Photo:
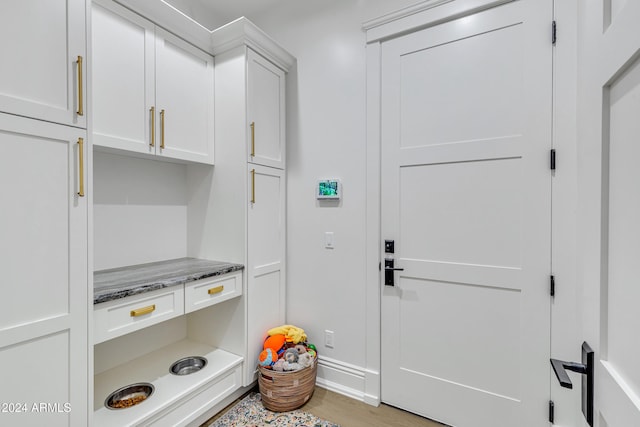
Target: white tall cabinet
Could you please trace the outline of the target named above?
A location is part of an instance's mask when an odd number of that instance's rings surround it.
[[[249,361],[255,361],[261,350],[266,331],[264,325],[278,326],[285,323],[286,279],[285,275],[286,237],[285,212],[286,207],[285,164],[286,152],[285,139],[285,71],[249,47],[246,50],[247,73],[246,78],[246,113],[249,126],[248,143],[249,200],[247,222],[247,273],[248,277],[247,356]],[[255,367],[249,362],[246,367],[246,378],[251,381],[255,376]]]
[[[140,16],[110,1],[94,1],[92,8],[92,96],[94,145],[172,159],[213,164],[213,105],[214,101],[213,80],[213,57],[173,35]]]
[[[0,412],[0,425],[23,426],[38,424],[52,426],[87,425],[88,367],[88,285],[87,204],[86,189],[87,169],[86,130],[5,114],[0,114],[0,142],[4,155],[0,157],[0,191],[7,204],[0,212],[0,256],[2,267],[4,297],[0,299],[0,363],[3,367],[1,375],[0,402],[10,405]]]
[[[295,61],[293,57],[269,39],[251,38],[256,33],[254,25],[243,18],[214,32],[216,111],[215,133],[217,161],[212,198],[227,206],[226,211],[213,218],[211,232],[206,238],[213,240],[220,239],[235,251],[244,261],[247,280],[246,303],[247,320],[246,329],[246,356],[244,382],[249,385],[256,377],[257,358],[268,329],[285,323],[286,276],[285,271],[286,238],[285,215],[286,192],[285,177],[285,74]],[[244,236],[240,240],[232,236]]]
[[[25,0],[3,4],[0,16],[0,106],[0,190],[5,204],[0,211],[0,260],[4,295],[0,302],[0,403],[0,425],[23,426],[41,425],[56,426],[88,425],[88,379],[89,359],[88,332],[89,286],[88,263],[88,208],[90,164],[90,144],[86,130],[86,0]]]

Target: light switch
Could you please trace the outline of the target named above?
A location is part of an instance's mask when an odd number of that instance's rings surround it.
[[[325,248],[329,249],[333,249],[334,247],[334,233],[332,232],[325,232]]]
[[[334,348],[334,332],[329,330],[325,330],[325,346],[329,348]]]

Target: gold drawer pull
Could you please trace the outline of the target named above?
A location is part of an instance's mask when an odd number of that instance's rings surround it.
[[[208,294],[211,295],[219,293],[223,291],[224,287],[222,284],[221,286],[219,286],[212,288],[208,290]]]
[[[251,172],[251,198],[250,202],[253,204],[255,204],[255,173],[256,173],[255,169],[252,169]]]
[[[77,56],[77,71],[78,93],[78,107],[76,112],[78,116],[84,116],[83,107],[83,56]]]
[[[153,105],[150,109],[151,123],[151,133],[150,146],[153,147],[155,146],[155,108]]]
[[[165,150],[165,111],[163,108],[160,112],[161,130],[161,137],[160,135],[161,141],[160,148]]]
[[[255,122],[253,122],[250,124],[251,130],[251,157],[255,157]]]
[[[79,156],[79,187],[78,196],[83,197],[85,196],[84,187],[84,142],[83,138],[78,138],[78,141],[77,141],[79,149],[78,148]]]
[[[132,317],[137,317],[154,312],[156,308],[155,304],[149,306],[137,309],[131,310],[130,315]]]

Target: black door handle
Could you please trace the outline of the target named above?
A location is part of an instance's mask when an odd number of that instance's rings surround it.
[[[573,387],[571,380],[566,371],[568,370],[582,374],[587,374],[587,366],[581,363],[573,362],[568,362],[556,359],[550,359],[553,368],[557,378],[559,381],[561,386],[565,388],[572,389]]]
[[[394,271],[404,271],[404,268],[398,268],[394,267],[394,259],[388,258],[389,259],[385,259],[385,264],[384,268],[385,274],[385,285],[388,286],[395,286],[394,279]]]
[[[589,425],[593,426],[594,381],[594,352],[586,342],[582,343],[582,363],[572,362],[568,362],[556,359],[550,359],[550,361],[556,376],[562,387],[572,389],[573,385],[569,376],[567,370],[583,374],[582,381],[582,411]]]

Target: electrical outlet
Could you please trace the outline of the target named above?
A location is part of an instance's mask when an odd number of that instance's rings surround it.
[[[334,346],[334,332],[329,330],[325,330],[325,346],[329,348],[333,348]]]

